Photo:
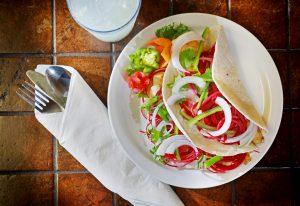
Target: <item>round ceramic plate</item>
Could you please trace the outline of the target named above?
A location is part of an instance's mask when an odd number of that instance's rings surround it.
[[[281,121],[283,105],[283,96],[281,83],[277,69],[269,53],[256,37],[244,28],[237,24],[227,19],[213,15],[197,13],[187,13],[173,16],[163,19],[152,24],[143,30],[133,38],[123,50],[118,59],[115,65],[110,79],[108,95],[108,108],[110,120],[114,133],[130,159],[143,170],[159,180],[165,183],[176,186],[188,188],[206,188],[220,185],[236,179],[247,172],[257,164],[267,152],[275,138]],[[240,71],[241,77],[257,109],[263,115],[267,122],[268,128],[268,132],[263,143],[259,145],[259,153],[254,152],[251,156],[252,160],[246,165],[242,165],[234,170],[228,172],[224,174],[214,174],[206,171],[192,170],[180,170],[159,164],[153,159],[146,146],[143,135],[139,131],[142,123],[140,119],[138,103],[137,98],[130,91],[124,78],[124,68],[130,64],[129,54],[144,46],[147,42],[155,37],[155,31],[159,28],[173,22],[187,24],[193,30],[199,30],[204,27],[218,24],[222,25],[226,34],[235,63]]]

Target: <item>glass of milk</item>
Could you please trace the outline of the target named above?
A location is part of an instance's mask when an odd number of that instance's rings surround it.
[[[82,27],[89,32],[99,39],[106,42],[115,42],[120,40],[124,38],[129,34],[133,27],[137,17],[141,4],[141,0],[67,0],[68,7],[74,20]]]

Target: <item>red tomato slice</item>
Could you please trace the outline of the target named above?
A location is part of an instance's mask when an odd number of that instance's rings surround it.
[[[129,87],[133,92],[137,93],[146,91],[147,88],[150,83],[150,79],[147,75],[142,72],[139,71],[134,73],[129,77],[128,82]]]

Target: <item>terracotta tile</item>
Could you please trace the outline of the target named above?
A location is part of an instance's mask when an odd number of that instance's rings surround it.
[[[131,39],[140,31],[144,28],[152,23],[157,21],[168,16],[169,8],[169,1],[167,0],[160,0],[158,4],[155,4],[155,9],[153,9],[153,3],[155,3],[151,0],[142,0],[142,5],[140,9],[139,14],[134,27],[129,36],[125,38],[125,39],[118,42],[114,43],[115,51],[122,51],[122,50]]]
[[[300,205],[300,169],[298,168],[299,169],[294,169],[293,174],[293,185],[294,199],[295,197],[294,201],[294,205]]]
[[[16,91],[20,85],[20,84],[24,83],[25,80],[30,81],[26,76],[26,71],[31,69],[35,69],[37,64],[51,64],[52,60],[51,57],[0,57],[0,111],[32,111],[32,109],[25,101],[21,99],[17,96]]]
[[[1,133],[0,142],[0,149],[1,153],[0,158],[0,170],[52,170],[52,135],[41,125],[37,121],[34,116],[2,116],[0,119],[0,129]]]
[[[290,41],[292,49],[293,48],[300,48],[300,37],[299,39],[300,33],[300,2],[296,0],[291,0],[289,1],[290,3],[290,33],[291,37]]]
[[[66,206],[79,206],[84,205],[89,206],[94,205],[109,206],[113,206],[113,193],[108,190],[94,177],[90,174],[58,174],[58,201],[59,205]]]
[[[132,206],[132,204],[118,195],[116,195],[116,206]]]
[[[110,76],[110,61],[111,63],[110,57],[102,56],[104,57],[58,57],[57,60],[57,64],[62,64],[71,66],[77,69],[90,86],[93,90],[100,98],[103,102],[106,105],[108,84]]]
[[[180,198],[186,206],[203,205],[212,205],[216,206],[227,205],[231,205],[232,199],[231,201],[232,195],[231,184],[226,184],[224,185],[212,188],[204,189],[195,189],[175,188],[176,192]]]
[[[270,52],[271,55],[277,67],[280,77],[283,89],[284,103],[284,108],[288,108],[289,106],[289,101],[288,96],[289,92],[288,72],[287,63],[288,65],[288,54],[285,52]]]
[[[231,14],[232,20],[242,25],[251,32],[268,48],[287,48],[287,22],[286,24],[287,17],[286,0],[280,0],[276,1],[270,0],[263,1],[257,0],[236,0],[231,2]]]
[[[43,174],[41,175],[6,175],[0,176],[0,205],[11,206],[26,206],[30,205],[39,206],[49,206],[53,205],[53,187],[54,189],[53,182],[53,174]]]
[[[85,170],[85,169],[74,157],[61,146],[57,142],[57,162],[58,170]]]
[[[291,166],[290,161],[290,152],[291,154],[290,147],[291,142],[290,131],[289,133],[291,123],[290,118],[291,113],[289,112],[284,112],[282,118],[280,127],[276,137],[271,147],[267,153],[263,158],[257,165],[257,166],[264,167],[269,167],[274,166],[272,167],[281,166]]]
[[[99,40],[87,31],[79,26],[72,17],[68,9],[67,5],[66,0],[57,0],[56,3],[56,48],[57,52],[107,52],[111,51],[111,44],[103,42]]]
[[[227,1],[225,0],[185,0],[187,1],[179,0],[174,0],[174,14],[183,13],[195,12],[206,13],[212,14],[225,17],[227,16]]]
[[[3,0],[0,4],[0,37],[0,52],[4,53],[37,52],[52,52],[52,15],[51,8],[52,10],[51,0],[39,1],[30,0],[26,1],[12,0]]]
[[[242,206],[245,205],[254,205],[258,206],[262,205],[266,206],[270,205],[291,205],[291,186],[290,171],[258,171],[256,172],[250,172],[238,179],[236,183],[236,205]]]
[[[291,106],[295,108],[300,108],[300,95],[299,97],[300,89],[300,52],[291,52],[290,55],[290,59],[291,77],[291,86],[290,90],[291,94]]]
[[[300,165],[300,149],[299,151],[300,143],[300,129],[299,125],[300,119],[300,112],[297,111],[292,113],[292,125],[292,140],[293,158],[293,165],[299,167]]]

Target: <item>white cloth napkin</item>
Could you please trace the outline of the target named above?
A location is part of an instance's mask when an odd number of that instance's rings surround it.
[[[108,117],[107,109],[76,70],[68,66],[62,66],[72,74],[69,92],[65,110],[59,113],[46,114],[42,114],[35,110],[35,115],[38,121],[50,131],[58,140],[61,145],[70,153],[107,188],[123,197],[134,205],[180,206],[184,205],[171,188],[171,187],[155,179],[144,173],[126,157],[125,153],[114,136],[111,129]],[[36,71],[44,74],[46,69],[50,65],[38,65]]]

